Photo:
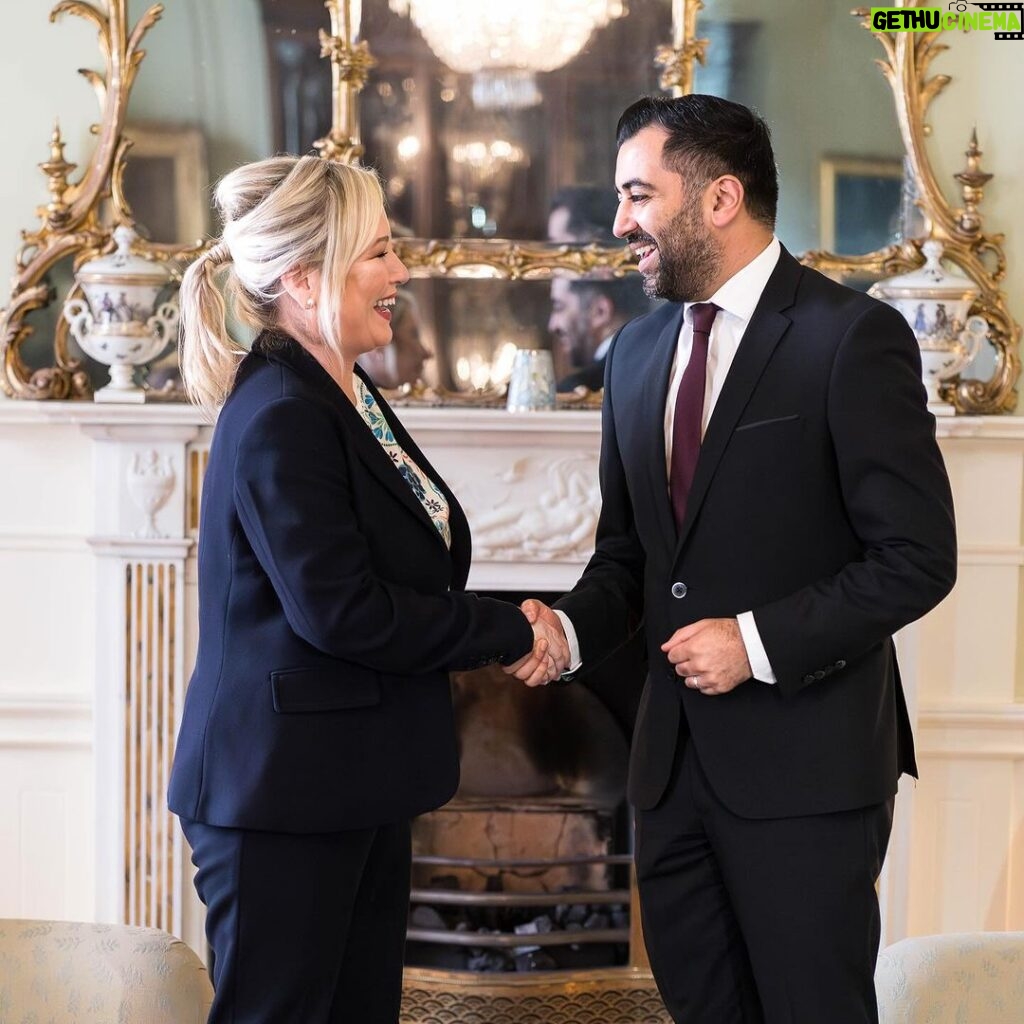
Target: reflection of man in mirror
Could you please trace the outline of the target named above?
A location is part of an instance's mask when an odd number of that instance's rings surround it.
[[[547,326],[560,348],[560,365],[568,366],[568,372],[558,380],[558,391],[568,393],[581,385],[594,392],[603,387],[605,356],[617,331],[630,320],[649,311],[650,305],[644,294],[639,280],[634,277],[623,279],[590,279],[576,280],[560,275],[551,281],[551,312]]]
[[[596,391],[603,386],[604,356],[615,332],[628,320],[649,310],[637,282],[613,281],[572,281],[563,277],[554,277],[551,289],[551,313],[547,327],[558,343],[553,352],[559,391],[568,392],[580,385]],[[562,187],[552,196],[548,222],[548,241],[564,244],[597,244],[611,248],[620,244],[611,231],[618,205],[615,192],[607,186],[581,184]]]
[[[418,304],[410,293],[398,290],[392,314],[392,343],[367,353],[358,360],[360,364],[379,388],[392,389],[404,384],[413,384],[422,379],[425,363],[434,357],[432,351],[423,343],[421,335],[421,319]]]
[[[620,244],[613,234],[612,229],[617,209],[617,201],[614,191],[608,187],[584,184],[567,186],[558,190],[551,199],[547,233],[549,241],[564,244],[580,244],[595,243],[606,246],[616,246]]]

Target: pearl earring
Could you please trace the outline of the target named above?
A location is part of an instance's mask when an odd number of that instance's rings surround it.
[[[305,305],[307,309],[312,309],[315,305],[315,301],[312,297],[308,297],[306,301]]]

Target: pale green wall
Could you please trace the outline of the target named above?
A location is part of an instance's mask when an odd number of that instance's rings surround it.
[[[211,172],[218,175],[238,163],[269,153],[271,145],[269,98],[266,86],[266,59],[257,0],[165,0],[165,13],[144,41],[145,56],[130,101],[129,118],[202,125],[209,149]],[[93,24],[80,17],[65,15],[55,24],[48,22],[53,0],[20,0],[6,5],[0,19],[0,94],[5,100],[5,158],[0,164],[0,272],[6,282],[22,229],[35,227],[34,209],[49,200],[44,177],[36,165],[49,157],[48,142],[54,119],[60,117],[68,159],[80,165],[71,180],[75,180],[92,153],[89,125],[98,120],[98,100],[86,80],[75,73],[78,67],[104,70]],[[133,22],[149,4],[133,0],[130,5]],[[230,50],[214,50],[216,40],[230,40]]]
[[[90,153],[88,126],[96,117],[97,107],[94,91],[75,71],[81,66],[100,67],[93,27],[79,18],[65,18],[52,26],[47,17],[53,4],[44,0],[21,0],[4,8],[0,41],[0,92],[4,105],[4,158],[0,162],[0,280],[4,283],[0,304],[6,304],[8,280],[14,268],[14,255],[20,243],[20,229],[36,227],[35,208],[49,200],[45,179],[36,166],[49,158],[49,139],[55,119],[59,118],[67,144],[66,157],[82,165]]]
[[[770,126],[780,172],[780,198],[777,229],[782,242],[796,254],[820,247],[820,169],[822,157],[853,156],[899,159],[902,149],[889,87],[872,61],[883,54],[880,44],[849,14],[850,4],[801,0],[708,0],[698,23],[698,35],[710,34],[716,21],[754,27],[754,45],[732,80],[722,83],[714,77],[714,48],[709,53],[708,73],[698,66],[694,90],[719,92],[756,108]],[[893,239],[879,237],[874,248]]]
[[[208,148],[211,176],[214,180],[236,165],[271,153],[272,134],[266,51],[258,0],[164,0],[165,11],[160,22],[151,30],[148,54],[133,91],[129,111],[129,119],[196,122],[204,127]],[[150,5],[150,0],[130,0],[129,7],[134,19]]]

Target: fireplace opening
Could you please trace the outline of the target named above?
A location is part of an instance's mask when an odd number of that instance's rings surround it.
[[[578,682],[530,689],[495,667],[453,674],[452,685],[462,765],[460,788],[451,803],[414,821],[412,891],[406,955],[407,965],[473,972],[511,972],[597,968],[624,965],[629,957],[631,824],[624,797],[630,735],[644,677],[642,646],[635,640]],[[518,603],[528,595],[496,593],[487,595]],[[548,603],[559,595],[537,594]]]

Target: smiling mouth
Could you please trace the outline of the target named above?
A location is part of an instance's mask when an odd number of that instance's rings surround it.
[[[396,295],[391,296],[378,300],[374,305],[374,310],[383,318],[390,322],[396,300]]]
[[[644,239],[631,242],[631,248],[638,261],[638,269],[642,272],[651,269],[654,258],[658,251],[658,245],[651,239]]]

